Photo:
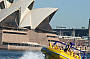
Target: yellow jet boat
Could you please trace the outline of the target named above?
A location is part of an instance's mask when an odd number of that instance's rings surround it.
[[[45,54],[45,59],[86,59],[84,57],[83,58],[81,58],[81,55],[80,54],[78,55],[74,52],[73,51],[68,51],[69,50],[65,51],[65,49],[58,48],[57,46],[56,47],[52,47],[50,43],[49,47],[43,47],[41,51],[43,52],[43,54]],[[55,45],[59,41],[55,42]],[[61,42],[58,43],[62,43],[62,44],[67,45]],[[80,52],[83,52],[79,50]],[[76,50],[78,50],[77,48]],[[75,48],[74,48],[75,49]]]

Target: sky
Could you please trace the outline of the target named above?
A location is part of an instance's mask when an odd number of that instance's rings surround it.
[[[45,7],[59,8],[55,15],[53,17],[50,23],[52,27],[52,28],[56,28],[56,26],[64,27],[69,28],[73,28],[78,29],[79,28],[80,29],[82,27],[88,28],[88,25],[89,21],[88,23],[90,16],[90,0],[35,0],[34,7],[35,8],[47,8]]]

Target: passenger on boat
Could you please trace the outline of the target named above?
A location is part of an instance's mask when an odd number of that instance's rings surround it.
[[[70,50],[70,44],[67,44],[65,47],[64,51],[66,52]]]
[[[68,50],[68,48],[65,48],[64,51],[67,52]]]
[[[55,46],[53,43],[52,48],[56,49],[57,48],[56,45]]]

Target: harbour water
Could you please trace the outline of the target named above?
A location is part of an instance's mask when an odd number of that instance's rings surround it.
[[[0,59],[44,59],[44,55],[39,51],[12,51],[4,50],[0,50]],[[90,59],[90,54],[86,54],[87,58],[88,59]]]
[[[4,50],[0,50],[0,59],[44,59],[44,55],[39,51],[12,51]]]

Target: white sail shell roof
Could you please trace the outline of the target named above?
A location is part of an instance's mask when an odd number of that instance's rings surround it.
[[[18,10],[21,10],[21,14],[22,13],[21,15],[24,13],[25,9],[35,0],[18,0],[18,1],[13,3],[9,8],[6,8],[0,11],[0,22],[8,16]],[[20,16],[22,17],[24,16],[22,16]],[[24,10],[22,10],[22,9],[23,9]],[[21,21],[21,20],[20,19],[20,21]]]
[[[20,27],[31,26],[31,29],[35,29],[44,19],[54,12],[57,11],[58,8],[37,8],[39,9],[34,9],[29,12],[31,13],[28,13],[28,15],[26,17],[19,26]],[[29,20],[26,19],[27,17],[28,19]],[[29,23],[26,22],[30,21],[29,22]]]
[[[4,0],[5,8],[9,8],[11,5],[11,3],[6,0]]]
[[[19,23],[19,26],[18,26],[20,28],[20,27],[27,27],[27,26],[30,26],[31,27],[31,29],[34,29],[41,24],[40,23],[42,23],[43,21],[46,20],[47,17],[56,11],[57,11],[58,8],[38,8],[38,9],[33,9],[33,10],[31,10],[33,5],[34,0],[18,0],[19,1],[13,2],[13,3],[8,2],[7,0],[0,0],[0,3],[1,1],[4,1],[4,4],[5,4],[5,9],[0,9],[1,11],[0,11],[0,22],[5,19],[8,16],[16,11],[19,10],[20,12],[19,14],[20,14],[20,18],[18,19],[19,20],[18,23]],[[29,4],[31,6],[28,8]],[[31,8],[30,10],[29,8]],[[47,22],[47,21],[46,21]]]
[[[4,1],[5,0],[0,0],[0,2]]]
[[[19,27],[19,28],[24,27],[31,26],[31,12],[29,12],[22,20],[22,22],[20,22]]]

